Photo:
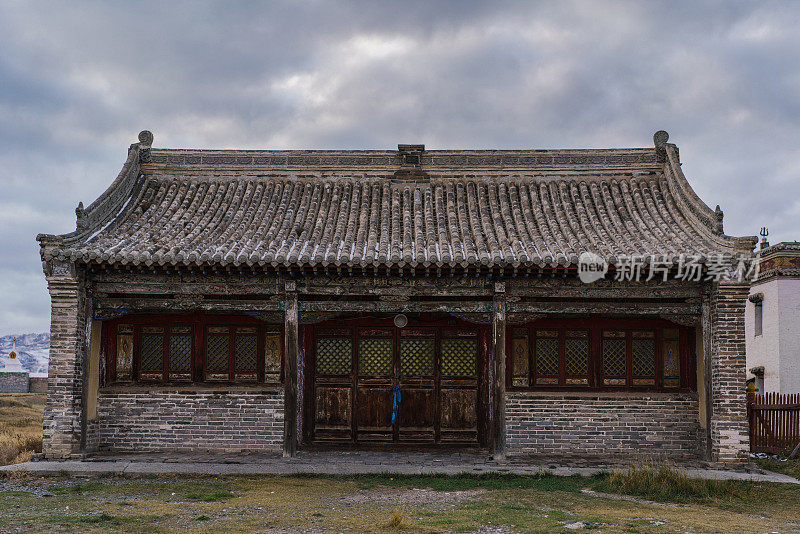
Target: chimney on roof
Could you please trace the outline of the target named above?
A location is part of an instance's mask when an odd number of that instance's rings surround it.
[[[394,177],[398,179],[417,179],[428,178],[427,174],[421,169],[422,159],[422,155],[425,150],[425,145],[421,144],[398,144],[398,151],[402,167],[395,172]]]
[[[669,133],[663,130],[659,130],[654,134],[653,139],[656,151],[657,158],[658,162],[666,162],[666,146],[669,139]]]
[[[419,166],[421,163],[421,156],[425,149],[425,144],[398,144],[398,149],[401,159],[402,165],[407,166]]]

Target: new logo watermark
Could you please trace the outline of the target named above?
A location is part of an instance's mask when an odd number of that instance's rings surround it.
[[[578,267],[578,275],[581,281],[588,284],[604,278],[608,270],[608,262],[601,256],[591,252],[584,252],[579,256]]]

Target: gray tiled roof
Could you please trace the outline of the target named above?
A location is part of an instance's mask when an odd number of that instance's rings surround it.
[[[658,158],[656,149],[588,151],[424,151],[417,165],[403,165],[398,152],[269,152],[157,150],[133,145],[125,168],[110,189],[88,209],[79,211],[78,231],[64,236],[40,236],[44,256],[76,261],[144,265],[348,266],[353,267],[553,266],[574,264],[582,251],[594,251],[613,258],[634,253],[663,256],[750,250],[752,238],[730,238],[721,233],[721,212],[713,212],[695,196],[679,169],[676,149],[668,144],[666,157]]]

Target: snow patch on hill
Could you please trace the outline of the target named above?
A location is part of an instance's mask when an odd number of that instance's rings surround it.
[[[16,336],[16,351],[22,367],[33,376],[47,376],[48,369],[50,342],[50,333],[29,333],[27,334],[7,335],[0,337],[0,372],[3,369],[9,353],[12,349],[13,340]]]

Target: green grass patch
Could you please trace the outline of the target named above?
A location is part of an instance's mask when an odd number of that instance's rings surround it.
[[[675,469],[670,465],[665,463],[656,465],[634,465],[623,471],[616,471],[607,476],[605,480],[598,478],[594,480],[596,487],[605,491],[620,493],[645,498],[652,501],[679,503],[706,503],[716,499],[740,496],[741,490],[748,488],[748,483],[733,484],[728,481],[690,478],[684,471]]]
[[[118,518],[104,512],[97,515],[91,515],[82,517],[78,520],[83,523],[97,525],[101,524],[108,525],[120,525],[123,523]]]
[[[784,456],[775,456],[777,457],[763,458],[756,458],[755,463],[763,469],[784,474],[800,479],[800,458],[798,458],[791,460]]]
[[[96,481],[89,481],[66,486],[61,486],[52,488],[53,494],[62,495],[72,493],[97,492],[109,489],[109,485]]]
[[[536,489],[544,491],[562,491],[574,493],[586,486],[585,479],[578,475],[567,477],[557,476],[544,472],[536,475],[516,475],[495,473],[475,475],[468,474],[456,475],[393,475],[389,474],[371,475],[360,475],[348,478],[356,483],[360,489],[372,489],[380,486],[400,488],[424,488],[436,491],[460,491],[477,489],[494,490],[529,489]]]
[[[226,490],[221,491],[198,491],[190,492],[185,495],[186,499],[194,501],[207,502],[217,502],[236,497],[236,495]]]
[[[32,495],[32,493],[27,491],[9,490],[5,490],[7,491],[0,491],[0,496],[26,497]]]

